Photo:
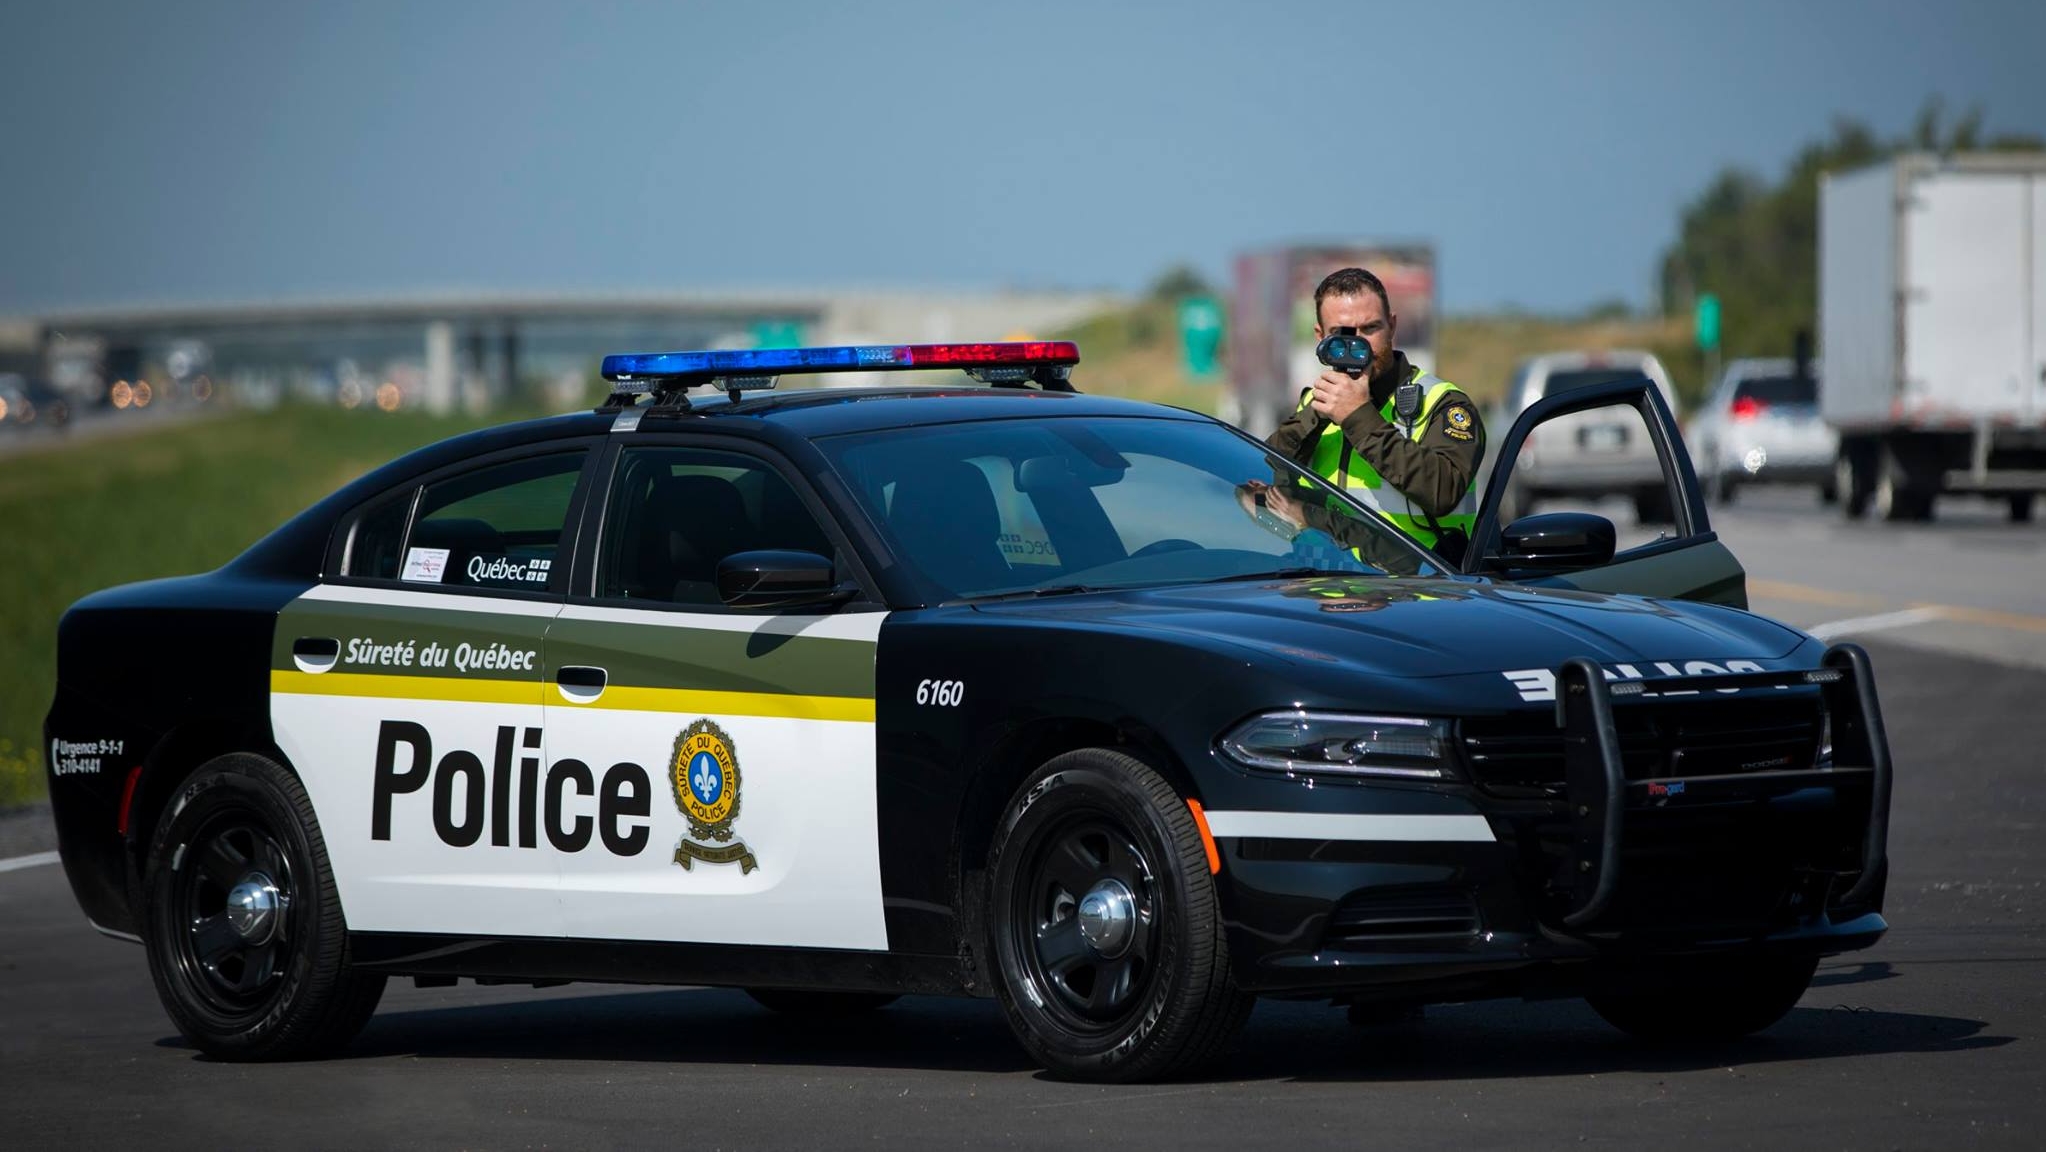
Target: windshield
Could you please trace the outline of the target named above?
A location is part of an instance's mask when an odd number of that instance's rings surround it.
[[[818,442],[901,559],[941,598],[1025,595],[1319,572],[1433,575],[1441,571],[1394,527],[1341,496],[1334,489],[1223,425],[1175,419],[1070,417],[989,421],[830,437]]]

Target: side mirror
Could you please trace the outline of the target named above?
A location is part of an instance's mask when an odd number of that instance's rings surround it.
[[[732,554],[718,563],[715,583],[722,602],[734,608],[785,608],[831,604],[850,598],[850,592],[839,587],[830,559],[816,553],[788,550],[761,550]]]
[[[1512,522],[1503,530],[1501,551],[1490,558],[1496,567],[1561,572],[1602,566],[1612,561],[1616,547],[1616,528],[1609,519],[1588,513],[1563,512],[1528,516]]]

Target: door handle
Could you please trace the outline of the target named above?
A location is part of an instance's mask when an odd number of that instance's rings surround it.
[[[340,652],[340,645],[337,639],[326,637],[300,637],[294,640],[291,651],[294,662],[301,671],[310,674],[316,674],[328,671],[337,663]]]
[[[558,668],[555,675],[558,689],[564,698],[575,703],[591,703],[602,695],[608,680],[608,672],[601,667],[568,665]]]

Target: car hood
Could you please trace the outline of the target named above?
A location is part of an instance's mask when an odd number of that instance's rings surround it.
[[[1801,633],[1768,619],[1722,606],[1476,581],[1357,576],[1289,579],[1121,590],[1038,600],[982,603],[982,613],[1177,639],[1194,646],[1249,648],[1264,660],[1295,661],[1325,670],[1332,663],[1369,676],[1427,677],[1554,667],[1572,656],[1639,667],[1638,676],[1683,675],[1685,662],[1778,659],[1809,640]]]

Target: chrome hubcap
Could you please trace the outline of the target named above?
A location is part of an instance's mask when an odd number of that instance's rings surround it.
[[[1128,949],[1135,934],[1136,924],[1136,901],[1130,889],[1118,880],[1109,877],[1094,885],[1079,902],[1077,916],[1080,932],[1092,951],[1106,959],[1114,959]]]
[[[279,893],[273,881],[262,872],[250,872],[228,894],[224,911],[229,925],[242,940],[252,944],[266,943],[275,933],[280,905]]]

